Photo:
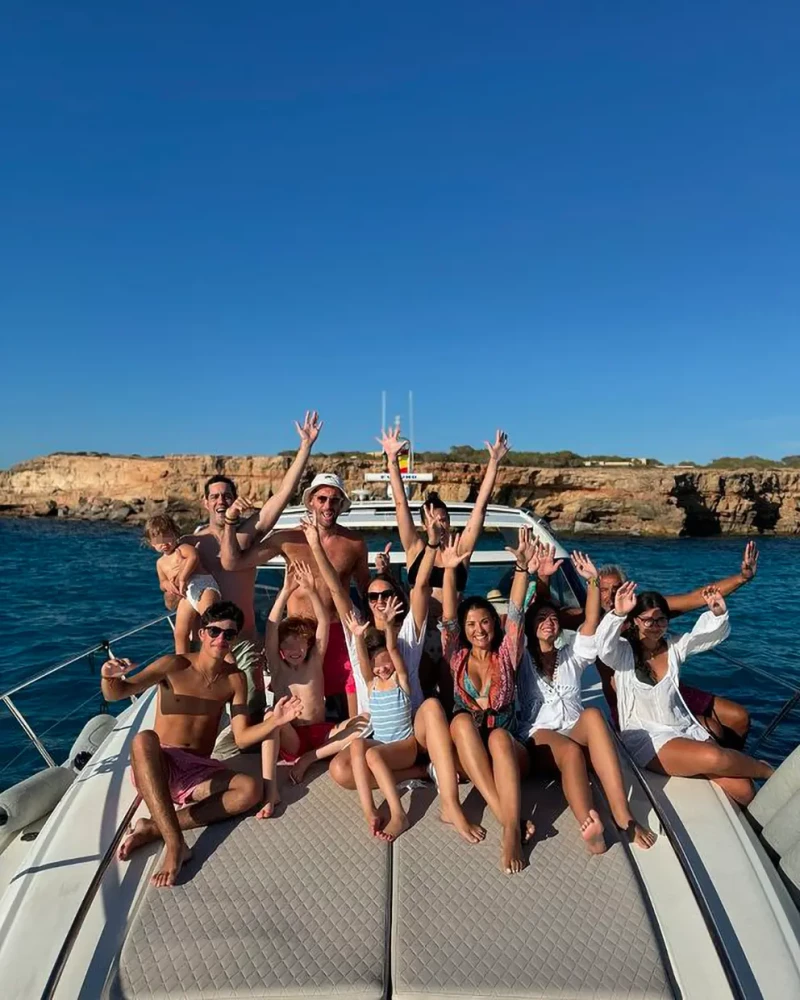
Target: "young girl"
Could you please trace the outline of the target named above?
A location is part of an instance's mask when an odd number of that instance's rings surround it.
[[[515,677],[524,649],[521,607],[526,593],[529,570],[535,572],[538,555],[528,528],[520,528],[518,549],[510,549],[516,560],[504,635],[497,609],[483,597],[470,597],[458,603],[456,568],[466,557],[458,548],[457,540],[451,538],[441,554],[445,569],[443,599],[442,645],[444,660],[449,663],[454,683],[455,709],[450,730],[462,766],[502,826],[501,868],[508,874],[520,872],[524,866],[520,829],[520,775],[527,767],[527,753],[513,736]],[[535,830],[529,820],[525,826],[525,839],[529,841]]]
[[[411,692],[406,666],[398,649],[395,621],[402,607],[396,596],[387,601],[384,613],[385,627],[382,633],[367,623],[361,623],[352,610],[344,621],[356,644],[360,670],[369,693],[369,705],[372,736],[368,739],[361,737],[354,739],[350,748],[354,779],[366,820],[372,835],[389,842],[397,838],[408,826],[408,817],[402,807],[393,771],[413,766],[418,753],[418,747],[413,731],[411,709]],[[370,772],[385,798],[390,812],[388,823],[384,821],[375,808],[371,787]]]
[[[597,570],[585,554],[575,551],[570,558],[576,570],[587,582],[587,596],[584,622],[573,640],[555,648],[562,632],[556,607],[547,601],[535,601],[526,614],[528,653],[524,657],[517,675],[517,736],[529,745],[537,762],[560,771],[564,795],[579,824],[581,834],[590,853],[600,854],[606,850],[602,822],[594,808],[587,768],[587,755],[603,786],[616,824],[642,849],[650,848],[656,836],[635,821],[630,811],[614,743],[601,712],[596,708],[583,708],[581,696],[581,678],[584,671],[596,659],[597,651],[594,635],[600,619],[601,609]]]
[[[626,582],[619,587],[614,600],[614,610],[605,616],[596,633],[598,655],[614,672],[622,740],[637,764],[663,774],[679,776],[705,776],[719,785],[736,801],[747,806],[755,794],[753,779],[767,779],[772,773],[771,767],[738,751],[720,747],[689,710],[678,689],[680,669],[688,656],[711,649],[727,638],[730,628],[726,604],[718,588],[712,585],[704,589],[703,596],[709,610],[700,616],[691,632],[675,637],[666,635],[669,619],[669,604],[658,592],[644,592],[636,596],[636,583]],[[624,639],[621,634],[627,623],[629,627]]]
[[[416,583],[410,595],[410,607],[396,580],[388,573],[379,573],[370,579],[367,591],[367,620],[380,634],[388,628],[387,611],[393,598],[402,606],[399,615],[395,615],[400,624],[394,638],[407,672],[416,742],[420,752],[427,753],[435,771],[443,821],[454,826],[459,834],[470,844],[479,843],[485,835],[483,828],[466,820],[459,799],[454,750],[445,713],[440,702],[432,698],[424,699],[419,680],[419,668],[430,596],[430,574],[439,545],[439,526],[433,522],[428,528],[428,539]],[[312,514],[301,525],[324,582],[330,592],[340,619],[345,622],[355,610],[348,590],[344,587],[323,546]],[[369,691],[360,664],[359,651],[349,629],[345,628],[357,691],[359,712],[370,712]],[[346,747],[331,761],[330,774],[339,785],[348,789],[356,788],[351,747]],[[397,769],[393,780],[427,776],[425,768],[421,766]]]
[[[302,704],[301,713],[294,722],[281,728],[276,735],[262,743],[262,773],[265,787],[266,803],[256,817],[260,819],[271,817],[280,801],[277,774],[278,757],[291,762],[290,779],[295,783],[302,781],[308,768],[316,761],[332,757],[351,741],[360,730],[355,720],[348,720],[338,725],[325,720],[323,663],[328,643],[330,617],[316,590],[315,579],[307,563],[297,562],[287,566],[283,586],[274,602],[267,621],[265,644],[271,679],[271,687],[277,700],[286,695],[298,697]],[[283,616],[289,597],[300,588],[307,593],[316,619]]]
[[[197,618],[201,615],[214,603],[221,600],[220,589],[213,576],[204,569],[195,547],[188,543],[178,543],[181,533],[174,519],[167,515],[155,515],[144,524],[144,536],[149,545],[161,555],[156,564],[160,587],[165,596],[165,604],[169,609],[177,608],[174,633],[176,655],[190,652],[190,635]]]

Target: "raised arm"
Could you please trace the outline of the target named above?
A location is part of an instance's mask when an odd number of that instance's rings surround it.
[[[601,609],[598,572],[596,568],[587,554],[575,550],[571,555],[571,561],[578,574],[586,581],[587,593],[584,620],[579,630],[583,636],[594,636],[601,618]]]
[[[101,668],[101,690],[105,701],[111,702],[139,695],[162,681],[170,674],[186,669],[190,666],[189,662],[183,655],[168,655],[161,657],[131,676],[127,676],[138,668],[130,659],[120,658],[112,658],[105,662]]]
[[[395,668],[399,687],[407,694],[411,695],[410,683],[407,669],[397,643],[398,628],[397,621],[401,606],[399,601],[396,597],[392,597],[387,602],[385,615],[386,621],[385,637],[387,650]]]
[[[300,523],[300,527],[304,534],[323,581],[329,589],[339,618],[343,622],[353,609],[353,603],[337,572],[331,563],[325,551],[320,538],[314,512],[310,512]]]
[[[634,654],[629,642],[621,636],[629,614],[636,605],[636,584],[632,581],[628,581],[619,588],[615,597],[614,610],[605,615],[596,630],[597,656],[607,666],[615,671],[634,670]]]
[[[293,563],[295,578],[300,588],[304,590],[308,595],[317,624],[316,629],[315,644],[321,660],[324,660],[328,645],[330,624],[330,614],[321,599],[316,586],[316,582],[310,566],[304,562]]]
[[[274,601],[267,620],[265,635],[265,650],[271,671],[275,672],[280,668],[279,625],[284,616],[285,611],[289,598],[299,585],[291,566],[286,565],[283,584]]]
[[[669,595],[666,598],[671,614],[675,616],[704,607],[706,603],[704,595],[709,586],[716,588],[720,593],[722,597],[726,597],[754,578],[757,571],[759,553],[757,547],[753,541],[748,541],[745,547],[740,572],[712,583],[683,594]]]
[[[457,535],[452,535],[442,549],[442,559],[444,570],[443,593],[442,605],[444,622],[455,622],[457,618],[458,606],[458,595],[456,581],[456,567],[467,559],[467,554],[459,551],[459,540]]]
[[[265,533],[271,531],[283,511],[297,489],[309,459],[312,448],[319,435],[323,425],[319,418],[317,411],[307,411],[302,425],[295,421],[295,427],[300,438],[300,446],[292,463],[285,474],[278,490],[261,508],[255,527],[256,533]]]
[[[427,521],[427,536],[425,551],[421,561],[415,583],[410,593],[410,603],[413,616],[415,629],[418,635],[424,629],[428,615],[431,592],[430,580],[441,538],[441,526],[439,522],[429,517]]]
[[[506,433],[498,428],[494,443],[484,442],[489,452],[489,459],[481,486],[471,515],[464,530],[460,536],[460,547],[459,551],[470,557],[476,546],[484,525],[486,511],[494,489],[500,464],[510,449]]]
[[[399,466],[399,456],[409,442],[400,439],[398,427],[382,433],[382,437],[377,439],[387,457],[388,471],[396,512],[400,540],[406,555],[407,564],[410,566],[423,544],[417,532],[409,506]]]
[[[237,748],[241,750],[246,750],[261,743],[277,729],[299,717],[302,711],[302,702],[297,696],[286,696],[278,700],[274,706],[266,711],[263,722],[250,725],[247,695],[247,685],[243,674],[237,671],[230,676],[233,692],[231,711],[231,728]]]
[[[350,611],[342,619],[344,625],[352,635],[355,644],[361,675],[368,687],[373,679],[371,660],[365,639],[365,633],[369,626],[368,622],[361,623],[351,605]]]
[[[258,543],[251,544],[251,539],[247,532],[242,532],[242,518],[245,525],[256,524],[252,514],[254,502],[243,496],[237,498],[225,512],[223,529],[220,541],[220,561],[223,569],[230,571],[238,571],[254,568],[279,553],[279,532]]]
[[[709,610],[699,617],[691,632],[683,634],[674,642],[672,647],[682,662],[689,656],[712,649],[727,638],[730,633],[730,624],[726,605],[720,590],[714,586],[708,586],[703,593],[703,599]]]

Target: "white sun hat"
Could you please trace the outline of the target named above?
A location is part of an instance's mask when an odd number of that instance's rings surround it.
[[[305,507],[308,508],[311,495],[318,489],[324,487],[330,487],[339,491],[342,495],[343,501],[340,511],[342,514],[351,508],[351,501],[345,490],[343,481],[338,475],[331,473],[321,473],[316,475],[309,486],[304,490],[302,499]]]

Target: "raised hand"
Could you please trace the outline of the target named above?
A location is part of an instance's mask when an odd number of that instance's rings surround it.
[[[244,496],[238,496],[227,509],[224,516],[226,521],[232,523],[244,518],[250,516],[258,505],[258,501],[254,499]]]
[[[305,417],[302,425],[295,421],[295,427],[301,440],[301,446],[307,446],[310,448],[316,441],[323,426],[323,422],[319,418],[318,411],[306,411]]]
[[[124,658],[114,658],[112,657],[101,666],[101,676],[108,679],[120,678],[134,670],[136,666],[130,659]]]
[[[381,437],[376,439],[381,445],[384,452],[390,460],[397,457],[406,447],[408,443],[406,440],[400,438],[400,429],[396,427],[383,432]]]
[[[316,515],[314,511],[309,511],[306,515],[299,523],[299,527],[303,532],[307,542],[312,548],[321,544],[320,539]]]
[[[556,559],[556,545],[543,545],[540,553],[539,576],[543,578],[550,578],[556,573],[563,563],[563,559]]]
[[[427,540],[430,545],[438,547],[441,543],[443,536],[443,523],[438,519],[427,516],[425,522],[427,533]]]
[[[401,611],[402,605],[397,596],[393,595],[386,602],[383,614],[387,625],[394,625],[395,620]]]
[[[299,561],[292,564],[293,574],[296,585],[306,591],[314,591],[316,588],[316,581],[310,565],[305,562]]]
[[[292,695],[283,697],[276,702],[272,710],[273,718],[278,725],[283,725],[297,719],[302,712],[303,704],[300,698]]]
[[[389,557],[389,553],[393,544],[389,541],[385,546],[383,552],[376,555],[375,562],[376,572],[379,574],[389,574],[391,571],[391,562]]]
[[[515,548],[507,546],[505,550],[513,554],[518,566],[527,568],[529,561],[533,555],[534,543],[532,533],[530,527],[520,527],[518,533],[518,546]]]
[[[292,563],[287,563],[285,570],[282,591],[284,595],[288,596],[295,592],[299,586],[296,575],[295,568],[296,564]]]
[[[345,618],[345,624],[351,634],[356,638],[363,636],[369,626],[369,622],[360,622],[354,611],[350,611]]]
[[[488,449],[491,461],[498,463],[505,457],[510,449],[507,435],[503,430],[497,429],[495,441],[492,445],[487,441],[484,442],[487,449]]]
[[[459,554],[458,548],[459,536],[453,533],[445,542],[441,549],[442,563],[445,569],[454,569],[468,558],[468,553]]]
[[[615,597],[614,608],[615,613],[620,616],[627,616],[635,607],[637,598],[636,593],[637,584],[631,580],[622,584],[618,590]]]
[[[745,548],[741,565],[741,574],[747,582],[755,577],[757,570],[759,554],[756,544],[752,541],[748,541]]]
[[[703,589],[702,594],[703,598],[711,612],[716,616],[721,616],[727,611],[726,603],[719,589],[715,586],[709,586]]]
[[[570,558],[573,565],[577,572],[583,579],[588,580],[598,577],[598,575],[596,567],[587,554],[576,550],[572,553]]]

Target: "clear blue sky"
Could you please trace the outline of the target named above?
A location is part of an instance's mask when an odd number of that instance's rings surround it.
[[[293,417],[316,405],[327,421],[320,449],[369,448],[379,420],[379,390],[388,389],[392,413],[415,391],[418,449],[481,442],[499,424],[518,448],[706,459],[722,454],[800,454],[800,133],[800,8],[795,1],[574,2],[234,3],[17,3],[4,3],[0,24],[0,327],[3,337],[0,466],[51,451],[266,453],[294,445]]]

